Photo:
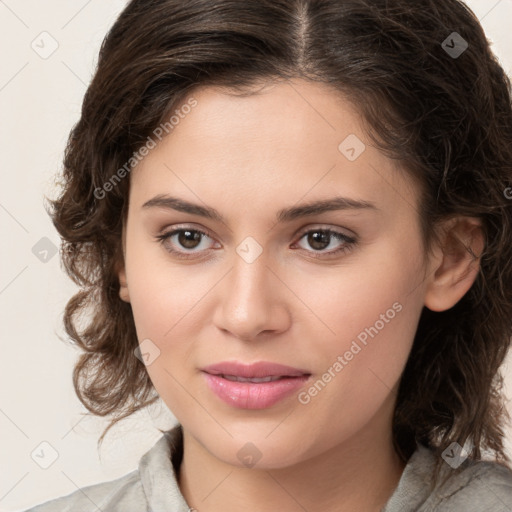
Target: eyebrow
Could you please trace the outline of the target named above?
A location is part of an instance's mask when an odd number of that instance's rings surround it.
[[[366,209],[378,211],[378,208],[371,202],[357,200],[338,196],[333,198],[306,203],[301,205],[283,209],[278,211],[276,215],[277,223],[290,222],[298,218],[315,215],[330,211],[345,210],[357,210]],[[225,223],[225,219],[216,209],[191,203],[185,200],[167,195],[158,195],[153,198],[145,202],[142,206],[143,209],[154,208],[161,208],[170,209],[203,217]]]

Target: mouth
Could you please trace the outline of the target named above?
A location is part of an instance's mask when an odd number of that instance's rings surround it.
[[[234,407],[245,409],[263,409],[268,408],[300,389],[310,377],[311,373],[306,370],[269,362],[260,362],[248,365],[237,362],[223,362],[203,368],[201,370],[211,391],[225,403]]]
[[[284,377],[298,377],[311,374],[309,371],[277,363],[262,361],[250,364],[246,364],[236,361],[227,361],[218,363],[202,368],[201,370],[212,375],[221,375],[227,378],[258,379],[262,378],[265,379],[269,377],[273,379],[278,379]]]
[[[256,377],[248,378],[239,376],[231,375],[218,374],[218,376],[231,381],[238,382],[250,382],[254,383],[271,382],[288,378],[293,378],[288,376],[274,376],[262,377],[258,378]]]

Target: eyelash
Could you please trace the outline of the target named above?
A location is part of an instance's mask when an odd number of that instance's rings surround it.
[[[300,236],[299,241],[307,235],[311,233],[323,233],[330,235],[344,243],[340,248],[328,252],[312,251],[305,251],[309,253],[313,252],[313,258],[324,259],[326,254],[329,257],[340,254],[349,253],[357,242],[356,238],[348,236],[336,230],[317,228],[303,232]],[[195,257],[193,253],[185,253],[171,248],[166,245],[166,241],[176,234],[181,233],[186,231],[199,234],[206,237],[211,238],[209,234],[199,229],[182,227],[156,236],[156,239],[164,246],[165,250],[177,257],[183,259],[190,259]],[[321,255],[314,255],[315,252]]]

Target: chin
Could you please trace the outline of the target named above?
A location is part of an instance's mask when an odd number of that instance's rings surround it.
[[[239,435],[232,432],[233,438],[224,439],[223,443],[216,442],[210,448],[207,441],[205,445],[215,457],[226,463],[240,468],[271,469],[281,469],[298,463],[304,458],[304,454],[298,451],[298,446],[304,448],[301,444],[301,439],[296,439],[289,435],[281,436],[276,432],[269,434],[275,426],[274,422],[271,429],[267,428],[263,430],[255,429],[247,429]]]

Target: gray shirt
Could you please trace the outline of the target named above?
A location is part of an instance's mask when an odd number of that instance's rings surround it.
[[[137,469],[117,479],[88,486],[62,497],[41,504],[24,512],[188,512],[190,509],[181,493],[177,480],[177,476],[183,454],[183,436],[180,424],[162,436],[153,447],[142,456]],[[435,462],[433,452],[419,443],[416,450],[410,458],[402,474],[399,484],[381,512],[424,512],[437,511],[484,512],[512,512],[512,472],[498,463],[466,460],[464,469],[441,487],[430,493],[428,482]]]

